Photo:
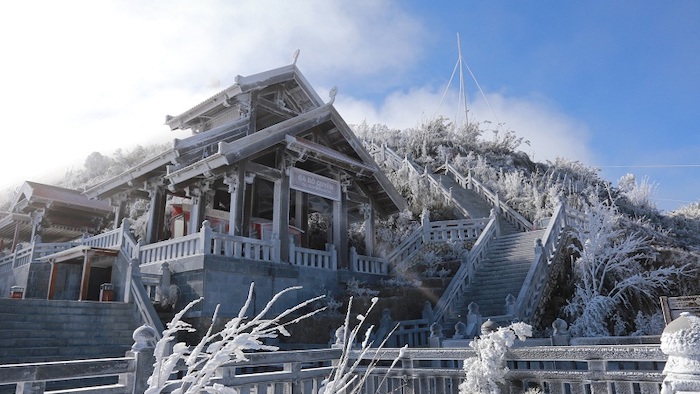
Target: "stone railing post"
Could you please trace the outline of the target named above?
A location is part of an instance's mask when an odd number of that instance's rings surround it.
[[[421,224],[423,231],[423,242],[426,243],[430,242],[430,212],[426,209],[422,211],[421,216]]]
[[[468,303],[468,312],[466,320],[467,323],[466,328],[466,336],[472,337],[478,335],[480,327],[482,323],[483,318],[480,312],[478,303],[473,302]]]
[[[700,392],[700,317],[692,315],[688,312],[682,312],[680,316],[667,325],[661,336],[661,350],[669,356],[663,372],[665,376],[662,386],[661,394],[674,394],[678,392]]]
[[[350,257],[349,266],[350,266],[352,271],[356,272],[360,271],[359,270],[358,256],[355,245],[350,248],[349,257]]]
[[[279,234],[273,233],[271,238],[272,244],[272,255],[271,257],[274,262],[280,263],[281,261],[281,242],[278,235]]]
[[[517,298],[511,294],[508,294],[505,299],[505,303],[506,315],[513,317],[517,316],[516,315],[516,310],[515,310]]]
[[[464,322],[460,321],[455,324],[455,332],[453,336],[453,339],[463,339],[468,338],[469,335],[467,331],[467,327]]]
[[[335,339],[332,345],[331,344],[331,348],[336,349],[344,349],[345,347],[346,333],[346,328],[344,324],[336,329],[334,335]]]
[[[438,348],[442,347],[442,341],[444,336],[443,333],[443,327],[439,323],[435,322],[430,325],[430,335],[428,339],[429,347],[434,348]],[[434,361],[434,363],[439,363],[439,361]]]
[[[208,220],[204,220],[201,227],[200,234],[200,254],[211,254],[211,248],[212,230],[210,222]]]
[[[571,336],[568,330],[568,326],[567,322],[560,318],[558,318],[552,323],[553,333],[552,331],[551,342],[553,346],[568,346]]]
[[[295,264],[296,262],[296,246],[294,242],[289,242],[289,251],[288,255],[289,263],[291,264]],[[275,260],[275,257],[273,257],[273,260]]]
[[[335,244],[326,244],[327,248],[327,251],[330,251],[331,253],[329,265],[330,265],[329,268],[333,270],[337,270],[338,265],[337,262],[337,250],[335,246]]]
[[[432,305],[430,301],[426,300],[423,307],[422,312],[422,319],[426,320],[429,325],[433,323],[434,321],[434,314]]]
[[[495,234],[497,237],[501,235],[499,221],[497,216],[498,210],[497,211],[495,207],[490,210],[489,218],[495,220],[494,225],[495,223]]]
[[[543,243],[541,238],[537,238],[535,241],[534,250],[535,256],[535,260],[539,260],[539,256],[541,256],[543,252]]]
[[[391,332],[394,327],[394,322],[391,316],[391,312],[388,308],[384,308],[381,315],[379,327],[376,332],[377,343],[381,343],[383,340],[387,339],[385,346],[389,347],[393,347],[397,346],[396,339],[389,340],[386,338]]]
[[[148,325],[143,325],[135,330],[132,336],[135,342],[129,352],[127,352],[127,356],[132,356],[135,360],[135,371],[133,375],[129,374],[120,376],[119,382],[125,386],[127,390],[126,392],[135,394],[140,393],[144,393],[148,386],[147,380],[153,373],[155,357],[154,356],[154,351],[156,343],[156,330]]]
[[[16,389],[15,393],[20,394],[44,394],[46,386],[46,382],[20,382],[16,384]]]

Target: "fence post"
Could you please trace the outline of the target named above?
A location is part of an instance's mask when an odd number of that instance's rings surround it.
[[[425,209],[422,211],[421,218],[421,224],[423,231],[423,236],[422,234],[423,242],[426,243],[430,242],[430,214],[429,210]]]
[[[515,317],[516,313],[515,309],[516,305],[516,297],[509,293],[506,297],[505,299],[505,303],[506,315],[513,317]]]
[[[359,266],[358,262],[357,253],[355,246],[350,247],[350,266],[353,272],[359,272]]]
[[[133,375],[129,374],[120,376],[120,383],[126,387],[128,393],[135,394],[140,393],[144,393],[148,387],[148,379],[153,373],[155,357],[154,353],[156,342],[156,329],[147,325],[143,325],[134,331],[132,337],[135,342],[129,352],[127,352],[127,356],[132,356],[135,360],[135,370]]]
[[[271,238],[273,251],[272,256],[273,261],[279,263],[281,262],[281,244],[278,234],[274,233]],[[291,260],[292,258],[290,255],[289,259]],[[290,245],[292,244],[290,241]],[[291,250],[291,245],[290,248]]]
[[[337,270],[337,251],[335,245],[336,244],[326,244],[327,246],[327,250],[331,252],[331,257],[330,266],[329,268],[333,270]]]
[[[687,312],[682,312],[680,316],[668,324],[661,335],[661,350],[669,356],[663,372],[665,376],[662,386],[661,394],[672,394],[678,392],[700,392],[700,349],[700,322],[700,318]]]
[[[211,254],[211,243],[212,231],[210,222],[207,220],[203,220],[200,232],[200,253],[205,254]]]
[[[20,382],[16,384],[16,389],[15,393],[20,394],[43,394],[45,391],[46,382]]]
[[[499,221],[497,216],[497,212],[499,212],[494,208],[493,207],[490,211],[490,216],[489,214],[490,219],[491,219],[495,220],[495,234],[497,237],[500,236],[500,226]]]
[[[539,261],[544,251],[543,243],[541,238],[537,238],[535,241],[534,250],[535,257],[535,261]]]
[[[295,264],[296,262],[295,250],[296,246],[294,242],[289,242],[289,255],[288,257],[290,264]]]

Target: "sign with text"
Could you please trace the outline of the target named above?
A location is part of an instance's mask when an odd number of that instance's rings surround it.
[[[341,197],[341,186],[339,181],[293,167],[289,170],[290,182],[290,188],[329,199],[336,201],[339,201]]]

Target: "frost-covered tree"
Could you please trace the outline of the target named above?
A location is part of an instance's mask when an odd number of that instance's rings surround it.
[[[628,173],[620,178],[618,181],[618,188],[623,195],[634,205],[640,209],[651,210],[656,210],[656,205],[653,200],[657,185],[651,182],[648,178],[644,178],[639,182],[637,182],[636,177],[632,174]]]
[[[619,335],[624,333],[629,316],[625,316],[620,312],[624,308],[632,309],[653,301],[657,298],[659,291],[667,291],[676,277],[685,273],[687,266],[677,267],[672,266],[657,268],[651,266],[656,254],[649,244],[649,240],[637,234],[627,234],[620,224],[622,217],[613,204],[592,198],[593,201],[586,211],[586,221],[576,232],[580,245],[572,245],[572,249],[579,257],[574,260],[572,268],[575,282],[575,291],[564,310],[573,320],[571,327],[572,334],[580,336],[606,336],[613,333]]]
[[[508,370],[505,364],[505,356],[508,349],[512,347],[516,339],[523,341],[527,338],[532,336],[532,327],[526,323],[518,322],[506,327],[500,327],[496,331],[485,334],[471,341],[469,345],[475,351],[476,356],[464,360],[465,379],[459,386],[459,394],[497,394],[501,392],[500,385],[505,384],[505,377]]]

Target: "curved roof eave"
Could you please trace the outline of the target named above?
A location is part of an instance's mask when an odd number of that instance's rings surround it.
[[[127,187],[134,180],[143,177],[156,170],[163,169],[170,164],[174,164],[179,154],[173,147],[166,151],[143,162],[127,170],[116,176],[94,186],[86,190],[84,193],[89,199],[99,199],[108,198],[122,190],[122,188]]]
[[[166,124],[173,130],[177,129],[188,128],[187,122],[198,116],[202,113],[221,105],[226,101],[238,95],[279,83],[291,80],[295,80],[303,89],[316,107],[322,106],[324,103],[294,63],[289,65],[247,76],[238,75],[235,79],[235,83],[227,88],[215,94],[191,108],[176,116],[166,116]]]

